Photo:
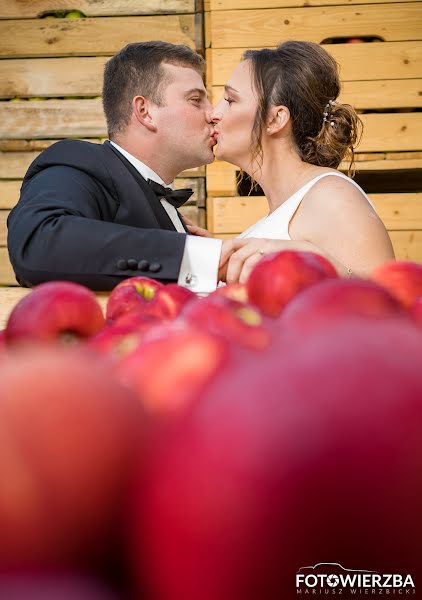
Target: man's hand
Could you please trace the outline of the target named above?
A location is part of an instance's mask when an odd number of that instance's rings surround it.
[[[277,240],[258,238],[236,238],[223,241],[219,269],[219,276],[221,281],[225,281],[229,284],[238,282],[243,283],[247,280],[252,270],[255,266],[265,255],[285,250],[312,251],[322,253],[317,248],[308,242],[304,241],[282,240]]]

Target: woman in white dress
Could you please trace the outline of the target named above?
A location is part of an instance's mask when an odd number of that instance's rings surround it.
[[[321,46],[308,42],[289,41],[282,44],[276,49],[250,50],[245,53],[243,61],[237,66],[225,87],[224,96],[215,108],[213,118],[217,143],[216,157],[234,164],[247,173],[261,186],[268,201],[269,214],[236,238],[224,241],[220,270],[220,276],[228,282],[244,281],[263,254],[285,249],[311,250],[322,254],[331,260],[341,275],[366,276],[380,263],[394,258],[391,242],[384,226],[363,190],[351,179],[337,170],[341,161],[348,156],[353,160],[353,147],[358,140],[361,122],[353,108],[338,101],[340,86],[337,63]]]

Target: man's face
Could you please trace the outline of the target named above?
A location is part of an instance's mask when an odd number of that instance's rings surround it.
[[[210,121],[212,107],[210,103],[200,74],[191,68],[162,63],[170,82],[164,88],[163,92],[162,105],[155,107],[155,119],[163,150],[177,166],[180,171],[186,169],[210,163],[214,160],[213,149],[215,142],[213,136],[213,127]]]

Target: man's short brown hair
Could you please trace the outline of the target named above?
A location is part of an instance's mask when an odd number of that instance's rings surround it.
[[[204,61],[202,57],[187,46],[158,41],[141,42],[128,45],[111,58],[105,65],[103,85],[103,105],[107,123],[109,137],[111,138],[117,133],[124,130],[128,124],[132,113],[132,99],[137,95],[143,96],[158,105],[162,104],[164,88],[169,82],[162,64],[169,64],[192,68],[202,75],[204,66]]]

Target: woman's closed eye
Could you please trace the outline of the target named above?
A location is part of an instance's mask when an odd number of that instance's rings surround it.
[[[228,97],[224,97],[224,99],[229,105],[229,106],[235,101],[232,98]]]

